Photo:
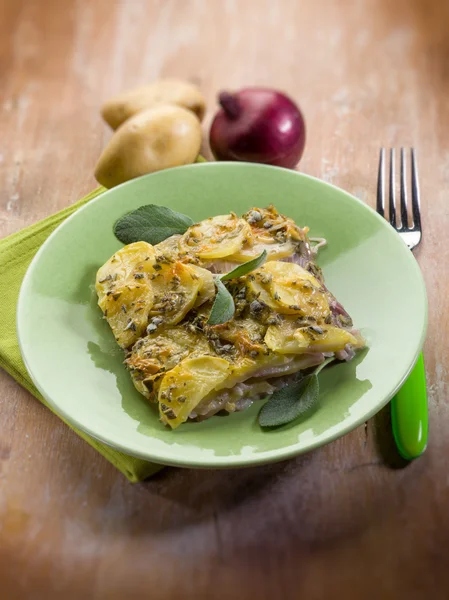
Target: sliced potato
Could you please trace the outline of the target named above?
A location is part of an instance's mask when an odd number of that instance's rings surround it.
[[[132,280],[134,275],[140,272],[152,272],[152,268],[155,258],[155,249],[151,244],[142,241],[127,245],[114,254],[97,272],[96,281],[96,289],[98,294],[105,293],[111,289],[111,285],[117,281]]]
[[[246,261],[257,256],[265,249],[268,255],[268,260],[278,260],[292,255],[296,250],[299,241],[306,241],[305,232],[296,225],[293,220],[277,212],[272,205],[266,208],[252,208],[241,217],[250,224],[252,235],[251,239],[232,257],[235,260]]]
[[[155,270],[151,280],[154,292],[154,303],[150,313],[150,317],[156,317],[161,318],[164,326],[179,323],[194,305],[197,299],[198,293],[203,285],[203,281],[191,265],[186,265],[177,261],[172,263],[157,263],[154,268]]]
[[[278,303],[274,301],[274,300],[263,282],[264,280],[262,275],[257,270],[252,273],[247,279],[247,284],[252,296],[262,303],[275,310],[280,312]]]
[[[122,123],[140,111],[147,109],[165,105],[177,105],[189,110],[201,121],[204,116],[206,107],[205,100],[198,87],[189,82],[176,79],[164,79],[120,94],[105,102],[101,109],[101,113],[104,119],[113,129],[117,129]]]
[[[148,317],[153,305],[154,295],[150,283],[131,283],[120,283],[115,287],[113,292],[109,292],[101,297],[98,303],[106,318],[114,334],[119,345],[123,348],[127,348],[133,344],[136,340],[144,334],[148,323]]]
[[[184,252],[191,253],[203,259],[223,258],[234,254],[241,248],[245,241],[251,237],[251,230],[249,224],[242,219],[238,218],[234,213],[226,215],[220,215],[206,219],[190,227],[183,235],[180,241],[180,247]]]
[[[267,253],[267,260],[279,260],[293,255],[297,246],[290,240],[288,240],[284,243],[280,243],[272,240],[268,242],[256,241],[252,244],[244,244],[241,249],[230,257],[230,259],[240,262],[245,262],[260,255],[265,250]]]
[[[231,343],[237,351],[243,355],[248,355],[252,353],[258,354],[263,353],[266,349],[263,344],[263,340],[266,327],[257,321],[251,318],[244,318],[236,319],[234,318],[222,327],[220,334],[221,339]]]
[[[273,309],[283,314],[294,314],[308,316],[312,316],[317,319],[324,319],[330,312],[328,300],[324,289],[315,277],[297,264],[278,261],[270,261],[255,271],[248,279],[249,288],[259,299]]]
[[[195,352],[206,354],[209,350],[207,338],[198,331],[194,333],[181,326],[166,327],[160,332],[145,336],[135,344],[130,355],[125,362],[130,370],[134,384],[138,391],[151,400],[156,400],[159,386],[165,373],[173,368],[183,359]]]
[[[180,234],[176,234],[167,238],[154,246],[156,253],[161,256],[164,256],[170,259],[175,260],[178,258],[180,250],[179,247],[179,243],[181,236]]]
[[[106,318],[120,346],[126,348],[133,344],[145,331],[148,321],[148,317],[153,305],[154,297],[150,276],[153,272],[155,253],[153,246],[145,242],[138,242],[126,246],[113,255],[97,272],[96,283],[96,289],[99,299],[98,303]]]
[[[188,265],[199,276],[200,280],[200,286],[197,298],[193,307],[197,308],[206,302],[214,298],[216,293],[215,287],[214,278],[212,274],[209,270],[203,268],[195,265]]]
[[[347,330],[332,326],[315,326],[298,328],[293,321],[285,321],[278,325],[269,327],[265,336],[265,342],[270,350],[279,354],[300,354],[308,352],[336,352],[343,349],[348,344],[358,347],[360,345],[358,340]]]
[[[150,324],[156,330],[159,325],[167,326],[179,323],[195,303],[200,289],[205,287],[205,280],[212,274],[195,271],[196,267],[171,260],[156,253],[154,247],[144,242],[140,242],[123,247],[98,271],[96,288],[99,298],[99,304],[109,322],[121,347],[127,347],[145,333],[146,326]]]
[[[231,367],[229,362],[221,358],[210,356],[202,356],[193,358],[186,358],[164,376],[161,383],[158,396],[160,420],[174,429],[187,420],[189,414],[203,398],[217,387],[229,374]]]

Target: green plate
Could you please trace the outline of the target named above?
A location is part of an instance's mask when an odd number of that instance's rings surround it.
[[[382,408],[398,389],[414,365],[424,341],[427,316],[426,294],[421,272],[411,253],[390,225],[363,203],[341,190],[314,178],[289,170],[245,163],[205,163],[163,171],[134,180],[106,192],[77,211],[52,234],[36,255],[25,277],[19,298],[17,324],[21,352],[32,379],[46,400],[71,423],[98,439],[129,454],[160,463],[184,466],[225,467],[259,464],[287,458],[332,441],[359,425]],[[121,245],[111,232],[114,222],[126,212],[148,203],[165,205],[199,219],[232,211],[242,213],[252,206],[265,206],[271,203],[302,225],[310,226],[312,236],[326,236],[329,245],[320,251],[319,262],[323,268],[327,285],[349,312],[367,340],[369,348],[352,362],[334,366],[320,374],[321,391],[319,405],[307,419],[273,431],[261,431],[256,419],[261,403],[256,403],[247,411],[223,417],[217,416],[200,423],[187,423],[173,432],[163,427],[154,409],[136,392],[122,363],[123,356],[97,306],[93,286],[96,271]]]

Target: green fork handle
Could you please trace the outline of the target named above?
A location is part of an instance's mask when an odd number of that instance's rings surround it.
[[[426,449],[428,437],[428,409],[425,370],[423,357],[421,353],[412,371],[403,385],[391,401],[392,428],[396,444],[402,457],[407,460],[411,460],[420,456]]]

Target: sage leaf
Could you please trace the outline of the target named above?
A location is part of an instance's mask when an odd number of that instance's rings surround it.
[[[235,308],[233,297],[219,278],[215,278],[215,284],[217,288],[217,292],[207,324],[212,326],[222,324],[230,320],[234,316]]]
[[[240,265],[229,272],[225,274],[220,275],[220,279],[223,281],[234,279],[241,277],[247,274],[261,266],[266,260],[267,256],[266,249],[261,254],[255,258]]]
[[[150,204],[141,207],[121,217],[114,225],[114,234],[123,244],[128,244],[140,241],[144,241],[154,245],[175,234],[182,234],[195,222],[188,216],[174,211],[166,207]]]
[[[231,271],[227,273],[220,275],[215,278],[215,284],[217,288],[217,292],[208,321],[208,325],[218,325],[226,322],[233,318],[235,310],[235,304],[232,296],[222,282],[244,276],[248,273],[257,268],[265,262],[268,253],[264,250],[260,255],[255,258],[240,265]]]
[[[274,392],[266,404],[262,408],[259,414],[259,424],[263,427],[277,427],[288,423],[294,420],[311,409],[318,399],[319,391],[319,384],[317,375],[314,373],[305,377],[300,381]]]
[[[317,402],[319,395],[319,386],[318,375],[321,370],[335,358],[331,357],[324,361],[311,373],[300,380],[286,387],[276,390],[259,412],[258,422],[263,427],[275,427],[287,424],[308,412]]]

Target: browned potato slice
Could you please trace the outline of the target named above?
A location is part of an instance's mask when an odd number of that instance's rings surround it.
[[[293,255],[295,251],[295,245],[290,239],[283,243],[272,241],[264,242],[256,241],[252,244],[245,244],[242,248],[229,258],[239,262],[245,262],[260,255],[265,250],[267,253],[267,260],[279,260]]]
[[[179,243],[181,236],[180,234],[175,234],[155,245],[154,248],[157,254],[168,258],[173,260],[177,260],[180,252]]]
[[[316,278],[307,271],[298,265],[279,261],[270,261],[255,271],[248,279],[250,290],[263,302],[276,311],[285,314],[294,314],[312,316],[316,319],[324,319],[330,312],[328,300],[324,289]]]
[[[187,420],[188,416],[200,401],[224,381],[230,372],[231,366],[229,362],[221,358],[210,356],[201,356],[194,358],[187,358],[182,361],[165,375],[159,389],[158,401],[161,421],[174,429]]]
[[[98,303],[106,318],[116,338],[118,344],[123,348],[127,348],[133,344],[136,340],[144,334],[147,326],[149,314],[153,304],[154,296],[150,283],[133,283],[120,283],[115,287],[114,292],[108,293],[101,298]]]
[[[98,271],[96,279],[96,289],[99,299],[98,303],[106,318],[120,346],[126,348],[133,344],[145,331],[148,321],[148,317],[153,305],[154,295],[149,277],[153,272],[153,267],[155,254],[153,246],[145,242],[138,242],[126,246],[113,255]]]
[[[241,217],[250,224],[252,235],[251,239],[231,258],[241,262],[249,260],[257,256],[264,250],[268,253],[268,260],[278,260],[292,255],[296,250],[299,241],[306,241],[305,233],[308,229],[302,230],[295,224],[293,220],[277,212],[273,205],[266,208],[252,208]]]
[[[97,272],[96,281],[96,287],[98,294],[105,293],[111,289],[111,285],[116,281],[122,281],[128,279],[133,279],[134,274],[141,272],[152,272],[152,269],[155,257],[155,250],[152,245],[142,241],[127,245],[114,254]]]
[[[212,274],[209,270],[203,268],[195,265],[188,265],[198,276],[200,280],[200,286],[197,298],[193,307],[197,308],[209,300],[214,299],[216,292],[215,287],[214,278]]]
[[[154,302],[150,314],[152,318],[150,321],[150,330],[152,325],[173,325],[180,322],[196,302],[199,291],[203,287],[204,282],[191,265],[186,265],[176,261],[168,264],[158,263],[154,266],[155,271],[151,278],[151,282],[154,293]]]
[[[158,389],[165,373],[175,367],[180,361],[193,353],[207,354],[209,347],[207,338],[199,332],[194,333],[181,326],[165,327],[161,332],[157,332],[140,339],[133,347],[131,355],[127,358],[126,363],[131,373],[135,387],[148,399],[156,401]]]
[[[184,252],[191,253],[203,259],[211,259],[227,257],[237,252],[251,235],[250,227],[247,222],[232,213],[226,215],[222,215],[211,217],[191,226],[183,235],[180,241],[180,247]]]
[[[205,100],[199,89],[193,84],[182,80],[172,79],[165,79],[120,94],[105,102],[101,109],[101,113],[105,121],[114,129],[118,128],[125,121],[142,110],[168,105],[176,105],[189,110],[201,121],[204,116],[206,108]]]
[[[359,347],[360,343],[351,333],[344,329],[332,326],[314,326],[297,328],[293,321],[285,321],[281,324],[276,326],[270,326],[267,331],[265,337],[265,342],[270,349],[279,354],[301,354],[307,352],[336,352],[344,349],[347,344],[351,344],[355,347]]]

